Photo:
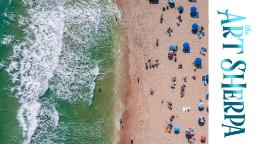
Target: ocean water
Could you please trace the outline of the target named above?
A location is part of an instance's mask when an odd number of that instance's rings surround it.
[[[118,22],[116,22],[120,17],[120,12],[117,5],[107,0],[1,0],[0,3],[0,144],[7,144],[109,144],[114,143],[114,128],[113,107],[115,91],[115,48],[118,38]]]

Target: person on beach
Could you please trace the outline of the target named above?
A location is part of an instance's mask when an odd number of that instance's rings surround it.
[[[204,27],[202,25],[200,29],[202,32],[204,29]]]
[[[164,19],[163,18],[163,14],[161,14],[160,21],[161,25],[162,24]]]
[[[166,129],[170,134],[172,131],[173,126],[172,123],[169,123]]]
[[[177,21],[176,20],[176,24],[179,28],[180,25],[181,24]]]
[[[122,120],[123,119],[120,119],[120,123],[121,129],[123,129]]]
[[[168,109],[171,110],[172,110],[172,108],[173,104],[170,102],[168,102]]]
[[[167,9],[164,7],[163,6],[162,11],[165,11]]]
[[[153,95],[154,93],[154,92],[151,88],[150,90],[150,94]]]
[[[183,79],[184,82],[187,82],[187,78],[186,75]]]
[[[170,27],[169,27],[167,31],[168,36],[171,36],[172,31]]]
[[[178,67],[178,69],[182,69],[182,64],[179,64]]]
[[[157,38],[156,43],[156,47],[160,46],[159,45],[159,40]]]
[[[178,20],[178,21],[182,23],[182,19],[180,14],[177,18]]]
[[[152,64],[150,62],[149,64],[149,68],[151,69],[152,68]]]
[[[158,68],[159,63],[155,63],[155,67]]]

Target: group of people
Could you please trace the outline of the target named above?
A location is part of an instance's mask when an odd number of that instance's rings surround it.
[[[171,88],[174,89],[176,88],[176,77],[173,77],[171,81]]]
[[[146,70],[151,69],[153,69],[158,68],[158,67],[160,64],[158,59],[156,60],[155,61],[153,64],[150,58],[145,64],[145,66]]]
[[[184,97],[185,90],[186,86],[184,83],[181,87],[180,96],[181,98]]]
[[[173,127],[173,121],[174,121],[176,117],[179,117],[177,116],[172,114],[169,119],[170,119],[170,122],[167,126],[165,131],[169,133],[172,133]]]
[[[198,31],[196,35],[198,37],[196,38],[202,39],[205,35],[204,28],[205,27],[201,26],[199,31]]]
[[[182,16],[184,9],[184,7],[182,6],[178,6],[177,9],[179,13],[178,14],[176,18],[176,25],[179,27],[183,21]],[[185,76],[183,78],[183,83],[181,86],[180,92],[180,96],[182,99],[185,95],[185,91],[187,87],[186,84],[187,80],[188,82],[188,78],[189,77]],[[170,121],[167,126],[165,131],[171,133],[173,128],[173,122],[177,116],[171,115],[170,117]],[[165,12],[168,10],[174,8],[170,6],[164,6],[166,7],[162,7],[162,12],[160,16],[160,24],[162,24],[165,22],[164,13]],[[197,32],[198,33],[194,33],[198,39],[200,39],[205,36],[204,26],[200,26]],[[150,59],[146,64],[146,69],[157,68],[159,64],[158,61],[155,61],[155,63],[152,63]],[[176,76],[175,76],[171,78],[171,87],[172,89],[176,89],[177,84],[177,80]],[[178,46],[175,47],[173,51],[172,60],[173,58],[174,62],[177,62],[177,54]],[[174,32],[173,33],[173,29],[170,28],[172,27],[168,27],[166,32],[169,37],[173,36]],[[167,107],[171,112],[173,108],[173,103],[168,101],[167,102]],[[200,53],[200,54],[205,55],[206,51],[207,51],[206,48],[201,48]],[[195,139],[193,137],[192,139],[188,139],[188,143],[190,144],[194,144],[195,143]],[[186,112],[190,112],[192,108],[188,107],[185,108],[184,111]],[[156,47],[159,47],[159,39],[156,39],[155,43]],[[182,63],[178,64],[178,69],[182,69],[183,67]],[[196,80],[196,76],[194,75],[190,77],[194,80]],[[154,92],[151,88],[150,90],[150,94],[153,95],[154,93]],[[208,108],[207,106],[207,110],[208,112]],[[196,73],[196,68],[195,71]],[[163,105],[163,100],[162,103]]]

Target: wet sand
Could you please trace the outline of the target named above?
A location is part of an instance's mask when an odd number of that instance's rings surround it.
[[[203,56],[199,52],[201,47],[208,47],[208,1],[200,1],[193,3],[181,0],[176,2],[176,7],[182,4],[185,8],[184,13],[181,15],[183,20],[179,27],[176,24],[176,18],[179,14],[176,8],[162,11],[162,7],[167,7],[167,0],[160,0],[160,4],[150,4],[148,0],[116,0],[123,13],[123,23],[120,30],[122,34],[121,39],[123,51],[122,72],[121,76],[118,81],[119,87],[119,94],[125,109],[121,117],[120,123],[119,140],[119,144],[130,144],[132,139],[134,144],[152,144],[187,143],[185,132],[186,128],[195,128],[195,133],[196,143],[199,143],[201,135],[205,135],[208,139],[208,113],[206,110],[202,111],[198,111],[198,104],[201,98],[206,104],[208,103],[204,98],[205,93],[208,92],[208,87],[202,84],[202,76],[208,73],[208,55]],[[204,28],[206,36],[199,40],[191,31],[191,24],[195,22],[200,23]],[[170,122],[171,115],[177,116],[172,123],[174,126],[178,125],[182,128],[180,134],[177,134],[165,132],[166,127]],[[173,44],[178,45],[177,58],[177,62],[168,59],[168,45]],[[200,18],[191,18],[189,10],[191,6],[196,6],[200,13]],[[203,59],[203,67],[194,71],[194,67],[193,62],[196,56]],[[190,42],[191,52],[186,54],[182,52],[182,46],[185,41]],[[204,126],[199,126],[197,121],[199,116],[205,116],[206,122]],[[171,89],[171,81],[172,77],[176,77],[177,84],[175,89]],[[158,63],[158,67],[146,69],[146,63],[150,60],[151,65]],[[183,84],[187,85],[186,86],[184,95],[181,99],[180,91]],[[191,107],[191,112],[185,112],[182,111],[182,107]],[[169,27],[173,30],[171,38],[166,34]],[[162,24],[160,24],[160,17],[162,13],[164,19]],[[172,102],[172,111],[168,107],[168,102]],[[156,39],[159,39],[159,47],[156,46]],[[182,64],[182,69],[178,69],[178,64]],[[185,76],[187,77],[187,82],[182,81]],[[196,80],[191,79],[192,76],[196,76]]]

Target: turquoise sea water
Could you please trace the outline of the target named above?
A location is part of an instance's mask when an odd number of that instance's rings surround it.
[[[115,77],[114,69],[115,51],[115,46],[118,35],[117,31],[118,25],[115,21],[115,17],[119,17],[119,11],[116,5],[106,0],[9,0],[1,0],[0,3],[0,143],[4,144],[109,144],[114,143],[114,126],[113,109]]]

